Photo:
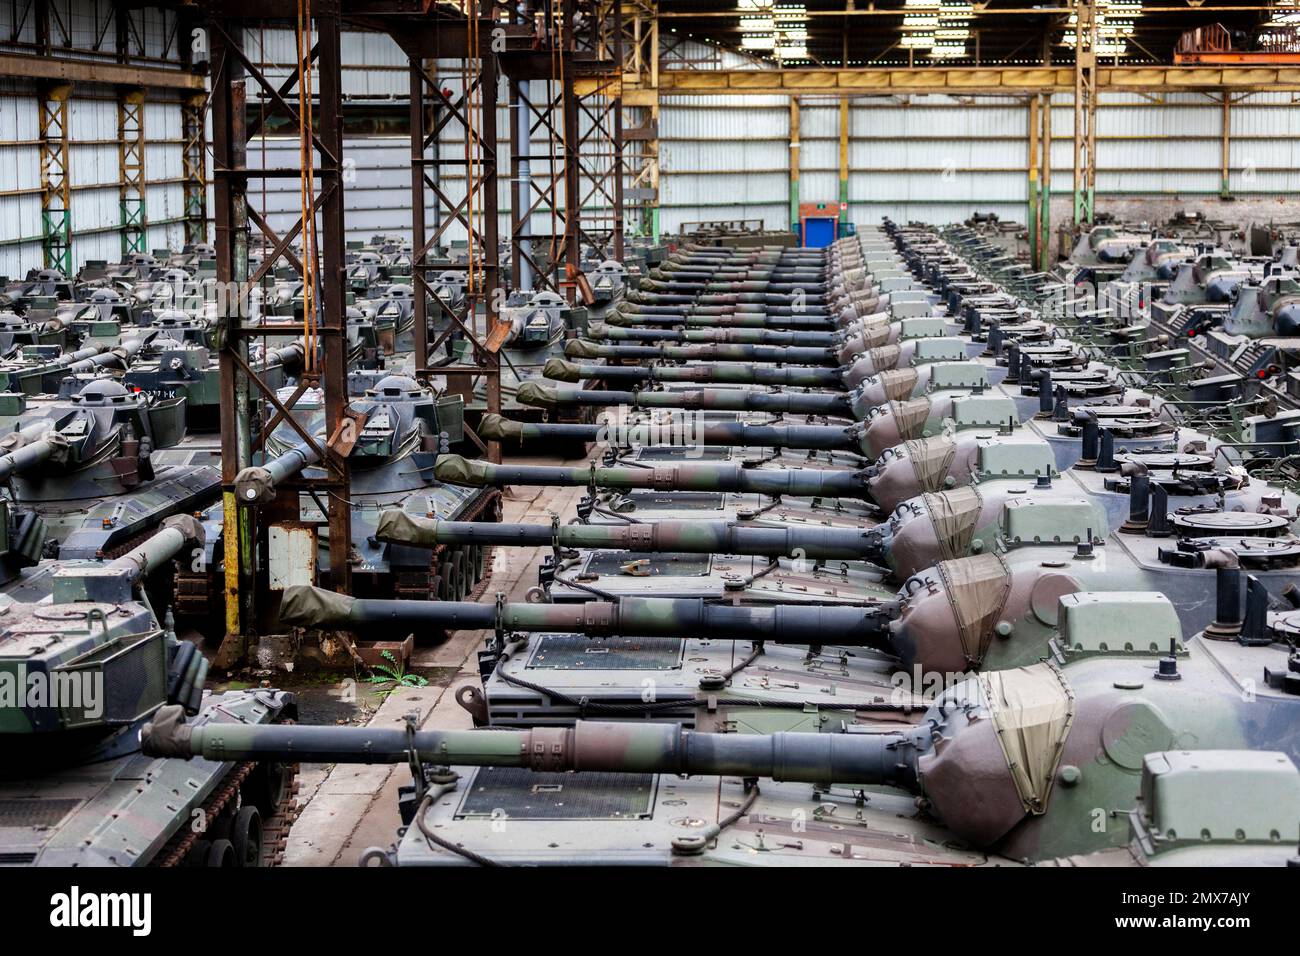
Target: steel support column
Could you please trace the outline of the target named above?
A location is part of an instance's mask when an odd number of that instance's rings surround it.
[[[147,251],[144,106],[144,91],[135,89],[122,91],[117,103],[118,131],[120,221],[122,256],[124,260],[134,253],[143,253]]]
[[[313,73],[317,77],[319,140],[316,151],[320,201],[322,313],[319,318],[319,331],[324,351],[320,382],[325,397],[328,476],[321,490],[327,495],[329,536],[330,586],[339,593],[350,594],[352,553],[349,456],[359,425],[349,414],[347,378],[345,227],[341,40],[340,5],[339,0],[313,0],[318,52]]]
[[[423,378],[433,374],[444,376],[449,391],[461,394],[468,404],[482,382],[487,413],[500,413],[500,359],[492,332],[497,328],[501,296],[498,223],[497,58],[492,48],[492,20],[471,20],[460,57],[448,57],[449,50],[424,49],[415,39],[396,37],[408,52],[410,87],[411,193],[416,373]],[[467,241],[466,263],[444,266],[449,271],[465,271],[465,307],[457,311],[432,294],[428,274],[431,254],[443,243],[454,223],[464,228]],[[441,60],[462,60],[460,91],[445,89],[427,64],[441,52]],[[438,140],[455,129],[465,148],[438,151]],[[447,181],[458,174],[466,185],[462,200],[451,199]],[[490,461],[501,460],[497,442],[478,442]],[[431,195],[435,213],[433,224],[428,223],[425,205]],[[440,331],[431,336],[430,318],[436,318]],[[441,359],[436,355],[446,344],[447,356]]]
[[[187,97],[182,103],[182,151],[185,243],[189,244],[207,242],[207,200],[206,139],[204,109],[207,100],[201,95]]]
[[[1037,266],[1040,271],[1046,271],[1050,266],[1051,218],[1052,142],[1053,124],[1052,93],[1044,94],[1040,115],[1041,127],[1040,131],[1039,210],[1038,216],[1039,232],[1038,244],[1039,258]]]
[[[217,657],[228,666],[243,658],[245,627],[251,625],[255,587],[255,545],[252,508],[239,502],[233,489],[236,475],[251,464],[252,446],[250,397],[247,379],[240,370],[248,360],[247,339],[238,333],[244,314],[242,306],[248,285],[248,220],[246,154],[247,137],[244,68],[233,49],[243,38],[237,25],[228,32],[214,22],[208,27],[213,69],[211,107],[212,112],[215,225],[215,261],[217,284],[227,292],[227,309],[218,320],[227,331],[219,353],[223,506],[223,543],[225,639]]]
[[[1076,38],[1074,77],[1074,166],[1073,171],[1074,219],[1075,225],[1092,224],[1094,217],[1096,158],[1096,137],[1095,122],[1097,89],[1096,78],[1096,65],[1097,28],[1094,0],[1075,0],[1076,20],[1075,28]]]
[[[1038,220],[1040,203],[1039,169],[1040,165],[1040,132],[1043,95],[1037,94],[1028,98],[1027,109],[1027,224],[1029,240],[1030,260],[1036,267],[1040,259],[1039,252],[1040,233]]]
[[[577,0],[561,0],[559,8],[561,20],[558,26],[561,112],[563,126],[562,143],[562,158],[564,215],[563,272],[556,268],[557,275],[563,274],[562,286],[569,301],[576,301],[577,280],[581,270],[581,242],[582,224],[581,174],[579,152],[579,117],[577,93],[577,80],[574,53]]]
[[[639,209],[637,231],[643,235],[657,236],[659,232],[659,158],[658,35],[658,0],[625,0],[621,6],[622,50],[622,87],[624,168],[630,182],[624,197]]]
[[[792,231],[798,236],[801,232],[799,208],[800,204],[800,176],[801,156],[800,133],[800,109],[798,97],[790,96],[789,103],[789,215]],[[799,240],[802,244],[802,235]]]
[[[69,173],[68,101],[71,90],[71,84],[58,84],[42,89],[39,103],[39,130],[43,253],[45,266],[58,269],[66,275],[72,275],[71,183]]]
[[[1220,197],[1225,199],[1230,198],[1231,113],[1231,93],[1225,89],[1221,95],[1221,172]]]
[[[839,105],[839,201],[840,205],[839,232],[840,237],[846,235],[849,222],[850,143],[851,131],[850,127],[851,117],[849,99],[841,99]]]

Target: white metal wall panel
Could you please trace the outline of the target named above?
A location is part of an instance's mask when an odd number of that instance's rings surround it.
[[[979,211],[1024,220],[1028,110],[1017,98],[859,97],[850,103],[850,218],[861,225],[894,218],[952,221]],[[783,96],[668,96],[662,98],[660,111],[661,225],[669,233],[686,221],[760,217],[769,228],[785,228],[789,217],[789,100]],[[1098,113],[1098,196],[1106,197],[1216,197],[1219,190],[1222,110],[1215,97],[1193,93],[1166,94],[1163,104],[1139,94],[1105,92]],[[116,258],[120,253],[116,109],[108,87],[79,87],[71,101],[74,255],[77,265],[85,258]],[[38,114],[33,84],[13,79],[0,84],[0,135],[12,141],[0,153],[0,274],[15,275],[40,262]],[[1234,194],[1259,200],[1300,195],[1300,109],[1287,93],[1257,93],[1236,101],[1231,108],[1230,186]],[[380,231],[409,235],[409,147],[405,136],[349,138],[344,154],[353,161],[347,186],[348,237],[363,240]],[[180,107],[160,99],[145,106],[148,245],[180,245],[183,207]],[[839,197],[839,103],[827,97],[800,98],[801,199],[826,202]],[[402,101],[409,91],[405,56],[387,36],[347,32],[343,37],[344,93],[349,99]],[[1071,97],[1066,93],[1053,98],[1052,192],[1068,201],[1073,163]],[[273,83],[282,79],[296,56],[292,31],[269,28],[246,36],[254,59],[266,62]],[[685,57],[695,68],[756,66],[753,60],[701,43],[664,37],[666,65]],[[509,112],[503,83],[497,121],[502,144],[499,200],[502,236],[509,234]],[[277,229],[297,217],[296,183],[291,179],[267,183],[267,208]],[[174,15],[145,10],[139,20],[150,56],[162,55]],[[93,43],[94,18],[87,0],[56,0],[80,42]],[[296,164],[296,140],[271,139],[266,142],[271,165]],[[449,166],[441,172],[444,192],[455,202],[464,194],[464,172]],[[445,156],[463,150],[461,131],[452,125],[440,143]],[[530,147],[535,166],[546,166],[550,145],[538,134]],[[13,33],[14,4],[0,4],[0,37]],[[550,231],[551,211],[541,207],[532,219],[536,233]],[[448,67],[438,81],[456,90],[460,75]],[[462,241],[465,230],[453,225],[445,238]],[[33,40],[30,20],[16,39]],[[261,190],[255,182],[251,200],[260,207]],[[261,150],[250,146],[250,162],[257,163]]]
[[[34,96],[25,93],[25,84],[11,80],[0,80],[0,135],[21,145],[7,146],[0,150],[0,239],[11,240],[0,245],[0,275],[11,277],[25,275],[28,269],[39,264],[41,255],[40,170],[39,148],[35,144],[39,131],[38,109]]]

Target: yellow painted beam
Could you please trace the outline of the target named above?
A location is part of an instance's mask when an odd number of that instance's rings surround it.
[[[121,65],[110,62],[100,62],[18,54],[0,54],[0,76],[33,79],[121,85],[137,87],[204,90],[205,76],[186,71]]]
[[[1073,92],[1074,68],[1066,67],[902,69],[882,68],[756,70],[662,70],[659,79],[659,94],[795,94],[860,95],[874,93],[996,93]],[[1226,87],[1235,91],[1300,90],[1300,67],[1151,66],[1097,68],[1097,87],[1101,90],[1157,91],[1182,90],[1220,91]]]

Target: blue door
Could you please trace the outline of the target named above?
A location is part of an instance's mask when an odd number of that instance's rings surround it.
[[[836,222],[835,218],[808,218],[804,220],[805,226],[804,246],[811,248],[818,248],[830,245],[835,240]]]

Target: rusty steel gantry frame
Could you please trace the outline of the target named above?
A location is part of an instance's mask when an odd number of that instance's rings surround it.
[[[490,3],[466,0],[466,18],[458,22],[433,21],[420,27],[391,32],[409,59],[412,243],[416,369],[417,377],[444,376],[448,390],[472,401],[478,380],[483,379],[487,413],[501,412],[499,339],[492,334],[498,327],[500,277],[499,244],[497,98],[499,78]],[[446,264],[444,271],[465,271],[465,306],[458,311],[432,293],[428,277],[430,256],[455,223],[465,229],[468,259],[464,265]],[[432,64],[460,59],[462,86],[458,93],[441,85]],[[466,345],[461,357],[440,363],[434,359],[438,349],[459,333]],[[437,148],[438,138],[458,127],[464,149],[445,154]],[[459,170],[465,186],[463,198],[454,200],[442,175]],[[494,463],[500,460],[499,443],[483,441],[468,427],[465,432]],[[446,323],[435,336],[430,326],[429,302]],[[434,212],[431,224],[426,215],[426,202],[432,196]]]
[[[350,593],[351,514],[348,500],[351,420],[347,395],[340,6],[338,0],[314,0],[312,14],[317,41],[281,84],[274,86],[243,48],[243,23],[271,18],[294,19],[294,5],[263,0],[256,4],[216,1],[204,4],[211,56],[211,95],[217,280],[228,293],[226,314],[220,316],[220,372],[226,635],[218,660],[234,662],[243,656],[244,642],[255,622],[256,524],[252,506],[237,501],[234,488],[237,473],[251,464],[256,441],[284,422],[319,454],[327,476],[317,479],[301,478],[286,489],[296,503],[299,488],[326,496],[329,533],[329,583],[335,590]],[[248,203],[248,183],[254,179],[301,177],[300,168],[248,168],[247,141],[261,132],[262,119],[249,123],[243,80],[252,80],[269,103],[267,113],[287,116],[302,128],[303,116],[287,100],[309,67],[317,80],[317,129],[311,136],[312,176],[320,183],[313,213],[318,218],[321,238],[321,305],[317,326],[323,360],[303,376],[293,394],[283,403],[249,362],[249,340],[269,333],[298,331],[297,321],[246,324],[249,295],[283,258],[302,274],[304,264],[290,247],[306,226],[301,217],[281,236]],[[292,416],[292,409],[307,388],[320,387],[325,404],[325,446]],[[271,247],[255,270],[249,271],[249,235],[250,223]],[[257,393],[275,412],[273,417],[255,429],[254,398]]]
[[[589,244],[600,259],[622,259],[624,254],[624,142],[622,97],[624,49],[621,0],[578,0],[577,11],[587,29],[575,32],[575,64],[583,64],[583,72],[574,82],[578,119],[577,140],[566,161],[577,164],[580,214],[578,225],[580,240]]]
[[[249,179],[300,177],[300,169],[249,169],[246,146],[271,115],[286,117],[302,129],[302,116],[287,100],[299,87],[305,66],[316,79],[316,127],[311,139],[321,260],[318,333],[323,347],[322,360],[284,402],[257,376],[248,359],[248,340],[267,333],[297,331],[298,321],[244,325],[241,316],[225,316],[221,363],[226,640],[221,657],[237,659],[258,616],[253,601],[257,551],[256,516],[234,497],[234,477],[249,464],[260,439],[283,422],[320,453],[327,477],[285,483],[294,503],[300,490],[325,495],[329,535],[329,585],[339,592],[351,591],[351,526],[348,457],[356,431],[347,396],[344,195],[341,35],[343,22],[389,34],[408,56],[411,75],[413,260],[416,307],[417,368],[423,376],[445,375],[450,389],[472,393],[475,378],[486,377],[489,411],[499,410],[499,357],[490,343],[496,323],[498,286],[496,111],[497,66],[494,27],[487,18],[452,16],[445,9],[429,11],[421,0],[362,0],[343,11],[338,0],[311,0],[317,42],[277,87],[242,50],[239,23],[295,19],[296,6],[284,0],[213,0],[205,4],[211,56],[217,278],[241,288],[240,302],[284,259],[301,273],[304,266],[290,246],[305,228],[301,216],[286,233],[277,234],[247,201]],[[466,336],[468,364],[434,365],[429,358],[445,338],[429,339],[426,272],[429,256],[451,221],[464,225],[472,252],[473,291],[462,314],[449,314],[450,327]],[[429,170],[444,162],[438,154],[427,156],[438,136],[453,121],[465,128],[467,197],[455,202]],[[309,386],[325,394],[325,448],[292,417],[292,409]],[[428,68],[431,62],[462,59],[473,78],[457,97],[446,95]],[[249,120],[243,93],[245,77],[259,87],[268,107],[257,120]],[[271,248],[254,271],[249,272],[248,237],[251,227]],[[255,430],[252,403],[258,394],[275,413]],[[437,212],[432,234],[424,216],[426,189],[433,195]],[[432,99],[438,106],[432,123],[424,105]],[[478,2],[470,0],[469,13],[478,13]],[[496,459],[494,443],[483,448]]]
[[[190,95],[182,101],[182,168],[184,207],[184,237],[187,244],[207,242],[208,233],[207,212],[207,145],[205,120],[207,103],[206,97],[202,95]]]
[[[659,236],[659,141],[658,51],[659,47],[658,0],[624,0],[621,11],[622,41],[622,87],[624,162],[628,184],[624,198],[639,210],[637,230],[640,235]]]
[[[621,4],[600,0],[525,0],[503,6],[509,15],[505,47],[499,57],[501,72],[510,79],[512,117],[525,117],[512,125],[511,284],[517,288],[534,285],[563,294],[571,301],[589,294],[580,264],[584,241],[603,257],[621,258],[623,251],[623,214],[622,53]],[[552,215],[552,227],[546,255],[538,253],[539,239],[532,234],[533,217],[543,212]],[[534,143],[539,134],[549,144],[546,153],[536,153]],[[526,121],[528,137],[519,135]]]

